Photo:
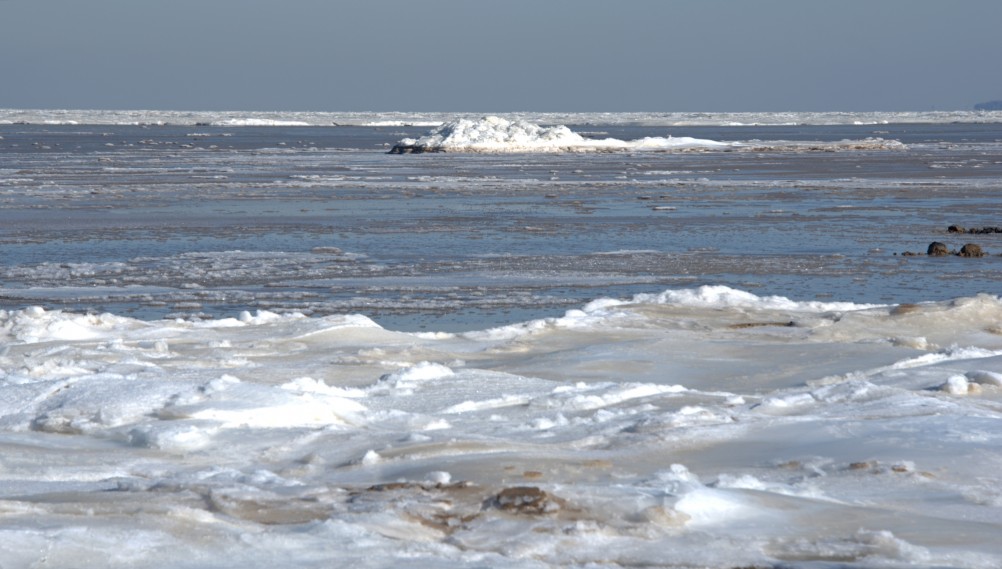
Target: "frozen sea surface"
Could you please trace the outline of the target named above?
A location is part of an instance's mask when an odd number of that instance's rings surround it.
[[[741,144],[739,151],[654,152],[386,155],[401,138],[419,138],[428,128],[317,127],[3,126],[0,143],[0,293],[9,307],[43,306],[141,317],[227,317],[244,310],[298,311],[308,315],[363,313],[393,330],[469,330],[557,314],[600,296],[623,297],[670,287],[717,284],[800,299],[837,298],[884,303],[940,300],[984,292],[999,274],[1001,257],[974,259],[901,257],[904,251],[923,252],[931,241],[943,241],[956,250],[972,239],[990,253],[1002,253],[1002,235],[948,235],[949,225],[998,226],[1001,133],[995,124],[880,126],[650,128],[615,125],[576,131],[585,136],[626,141],[670,135]],[[899,145],[854,151],[852,142],[876,138]]]
[[[580,116],[566,121],[582,138],[630,141],[671,136],[729,143],[672,151],[386,154],[400,139],[419,139],[449,116],[425,126],[289,126],[290,116],[220,117],[178,125],[124,125],[119,117],[92,111],[89,124],[0,124],[0,567],[624,567],[1000,567],[1002,518],[1002,302],[999,298],[1002,233],[949,233],[949,225],[991,229],[1001,224],[1002,130],[990,123],[781,126],[778,114],[761,126],[714,124],[681,128]],[[977,258],[912,256],[933,241],[979,244],[989,255]]]
[[[231,111],[98,110],[0,109],[0,124],[83,125],[159,125],[272,126],[437,126],[458,118],[479,119],[485,113],[421,112],[255,112]],[[585,125],[686,126],[805,125],[864,125],[897,124],[1002,123],[1002,111],[938,111],[878,112],[649,112],[541,113],[527,112],[498,114],[510,119],[519,119],[546,125]]]

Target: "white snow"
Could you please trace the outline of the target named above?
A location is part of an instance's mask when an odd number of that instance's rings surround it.
[[[395,147],[429,151],[502,152],[549,152],[599,150],[674,150],[686,148],[709,148],[722,149],[732,147],[736,144],[684,137],[648,138],[632,141],[624,141],[610,138],[604,139],[588,139],[562,125],[546,127],[518,119],[508,119],[494,115],[475,120],[462,118],[442,125],[417,139],[407,138],[399,141]]]
[[[293,551],[297,566],[418,567],[708,566],[722,567],[799,565],[998,567],[1001,563],[1002,496],[998,479],[1002,390],[1002,337],[990,332],[1002,319],[1002,300],[990,295],[917,305],[900,314],[893,306],[797,301],[715,285],[619,299],[598,299],[561,317],[466,334],[410,334],[386,330],[360,314],[318,318],[265,312],[206,322],[159,321],[31,309],[0,313],[0,560],[6,566],[253,567],[282,565]],[[903,337],[927,339],[924,343],[896,342]]]
[[[397,154],[432,152],[526,153],[593,152],[613,152],[730,151],[759,152],[779,151],[796,152],[824,152],[874,150],[900,150],[906,147],[898,141],[870,137],[860,140],[845,140],[830,142],[800,141],[768,141],[754,140],[739,142],[727,142],[687,137],[647,137],[634,140],[605,139],[588,138],[563,125],[543,126],[517,118],[508,118],[492,115],[477,119],[461,118],[447,122],[418,138],[405,138],[398,141],[390,153]]]
[[[0,124],[24,123],[58,125],[194,125],[207,124],[231,126],[315,126],[350,125],[379,127],[438,126],[460,118],[474,120],[484,117],[486,113],[422,112],[268,112],[212,111],[40,109],[0,109]],[[504,113],[497,115],[509,120],[522,120],[538,124],[592,125],[596,124],[676,127],[695,126],[812,125],[873,125],[923,123],[1002,123],[1002,111],[981,112],[975,111],[915,111],[911,112],[631,112],[615,113],[605,112],[583,113]]]
[[[251,127],[272,126],[310,126],[309,122],[294,120],[283,120],[263,118],[233,118],[213,122],[213,126],[229,126],[234,127],[247,126]]]

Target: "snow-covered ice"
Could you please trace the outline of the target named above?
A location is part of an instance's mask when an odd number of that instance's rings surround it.
[[[460,119],[449,122],[432,130],[426,135],[417,139],[408,138],[400,140],[394,148],[394,152],[454,151],[479,152],[548,152],[602,150],[675,150],[687,148],[712,148],[721,149],[734,146],[735,144],[687,137],[644,138],[640,140],[626,141],[608,138],[604,139],[588,139],[562,125],[546,127],[522,120],[511,120],[497,116],[487,116],[478,120]]]
[[[38,308],[0,312],[3,349],[0,366],[0,558],[9,566],[258,567],[279,563],[293,550],[298,567],[322,567],[349,562],[358,567],[596,566],[648,565],[688,567],[841,566],[997,567],[1002,560],[997,538],[1002,522],[1002,494],[998,489],[1002,361],[1002,299],[987,295],[896,310],[896,306],[794,301],[714,285],[620,299],[599,299],[559,317],[466,333],[402,333],[382,328],[363,316],[308,317],[263,312],[214,321],[141,321],[110,315],[81,315]],[[922,336],[922,348],[901,340]]]
[[[688,137],[645,137],[633,140],[587,138],[563,125],[544,126],[518,119],[508,119],[497,116],[486,116],[475,120],[462,118],[445,123],[419,138],[403,138],[390,149],[391,154],[442,152],[515,153],[604,152],[669,152],[722,151],[767,152],[783,151],[804,152],[829,152],[849,150],[899,150],[905,147],[898,141],[872,137],[861,140],[847,140],[827,142],[781,141],[760,141],[728,142]]]
[[[476,120],[490,113],[422,112],[387,111],[377,112],[312,112],[300,111],[278,112],[127,110],[49,109],[0,109],[0,124],[99,125],[184,125],[211,124],[231,126],[293,126],[297,125],[326,126],[362,126],[385,127],[410,126],[437,126],[460,118]],[[594,112],[590,113],[526,112],[492,113],[509,120],[519,120],[548,125],[636,125],[673,127],[709,125],[730,126],[775,125],[855,125],[981,123],[1002,123],[1002,111],[959,111],[934,111],[814,112]]]

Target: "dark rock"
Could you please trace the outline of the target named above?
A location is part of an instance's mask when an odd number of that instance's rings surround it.
[[[413,482],[392,482],[388,483],[384,483],[373,485],[368,488],[369,491],[378,492],[384,492],[398,490],[419,488],[422,489],[421,485]]]
[[[932,242],[927,249],[927,255],[934,256],[944,256],[950,253],[946,245],[940,242]]]
[[[406,145],[399,145],[399,144],[392,147],[388,154],[417,154],[429,152],[444,152],[445,150],[441,147]]]
[[[972,229],[968,230],[968,233],[975,234],[991,234],[1002,233],[1002,227],[993,227],[987,226],[985,227]]]
[[[558,511],[560,507],[559,501],[537,487],[530,486],[506,488],[497,494],[487,505],[505,511],[518,514],[536,515]]]
[[[980,257],[984,256],[984,253],[979,245],[971,243],[968,243],[963,246],[958,254],[959,256],[964,257]]]
[[[916,304],[908,303],[903,303],[898,305],[891,309],[890,314],[894,316],[913,313],[920,311],[920,306]]]
[[[796,323],[793,321],[779,321],[775,322],[750,322],[730,324],[728,327],[734,329],[742,329],[764,327],[795,327]]]
[[[1002,233],[1002,227],[996,226],[986,226],[978,228],[972,228],[968,229],[963,226],[955,225],[951,225],[947,228],[949,233],[987,234],[997,234]]]

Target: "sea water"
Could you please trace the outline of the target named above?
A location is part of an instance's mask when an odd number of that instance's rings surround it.
[[[994,124],[889,126],[691,127],[675,134],[764,146],[765,151],[484,154],[450,153],[402,158],[384,153],[395,141],[426,129],[370,128],[8,125],[0,136],[3,258],[0,285],[9,307],[43,306],[151,317],[227,317],[249,308],[319,315],[361,312],[396,330],[467,330],[557,314],[600,296],[620,297],[676,286],[720,284],[800,299],[835,298],[891,303],[953,298],[982,292],[998,269],[1000,257],[987,257],[974,262],[900,257],[906,251],[923,252],[931,241],[950,241],[958,249],[968,237],[947,235],[948,225],[995,226],[998,219],[998,127]],[[579,127],[589,137],[627,140],[666,135],[666,127]],[[903,143],[907,148],[839,152],[838,142],[877,138]],[[986,251],[1002,252],[1002,233],[976,236]],[[778,141],[817,146],[769,150]]]
[[[814,120],[812,116],[757,115],[760,126],[728,126],[731,116],[681,128],[658,116],[561,116],[572,132],[589,140],[683,137],[718,143],[686,148],[463,152],[388,155],[396,143],[428,134],[414,117],[366,115],[354,126],[291,126],[297,117],[210,116],[153,125],[158,116],[77,111],[72,118],[6,111],[19,119],[0,126],[0,532],[0,565],[9,566],[203,567],[295,566],[434,567],[664,566],[669,567],[995,567],[1002,564],[999,419],[1002,415],[1002,302],[999,297],[1002,233],[950,233],[949,225],[991,229],[1001,224],[1002,130],[993,122]],[[924,256],[931,241],[982,246],[983,257]]]

